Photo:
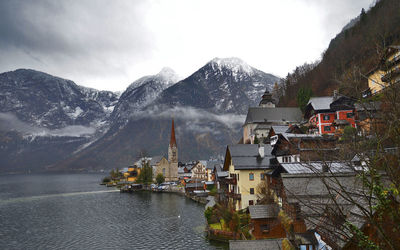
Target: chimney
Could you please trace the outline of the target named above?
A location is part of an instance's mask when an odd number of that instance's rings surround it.
[[[259,156],[260,158],[264,158],[265,154],[264,149],[264,145],[263,144],[259,144],[258,146]]]
[[[327,163],[323,163],[322,166],[322,171],[323,173],[327,173],[329,171],[329,167],[328,167]]]
[[[338,99],[338,90],[334,90],[333,95],[333,99],[334,101]]]

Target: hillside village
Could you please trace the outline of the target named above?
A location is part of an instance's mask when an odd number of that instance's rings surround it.
[[[385,106],[382,96],[392,91],[391,87],[400,80],[400,46],[390,46],[387,50],[381,64],[368,74],[368,89],[364,91],[362,100],[342,95],[336,91],[330,96],[310,97],[303,113],[299,107],[276,107],[276,102],[267,89],[257,107],[249,107],[242,129],[243,136],[239,143],[234,145],[227,145],[224,157],[219,159],[201,160],[186,163],[178,162],[178,145],[175,135],[175,125],[173,119],[167,156],[142,157],[132,166],[121,171],[124,176],[118,180],[126,187],[133,188],[145,164],[152,168],[152,180],[160,185],[151,184],[152,190],[184,192],[190,197],[208,197],[205,214],[208,222],[208,234],[211,239],[230,240],[230,249],[256,249],[260,244],[267,249],[273,249],[277,246],[287,249],[294,247],[304,249],[318,249],[322,246],[335,249],[353,249],[361,246],[353,231],[344,229],[346,223],[351,223],[357,231],[363,231],[372,241],[379,242],[376,232],[376,226],[370,223],[362,208],[366,204],[378,205],[379,200],[375,193],[364,196],[357,193],[365,188],[360,176],[371,174],[369,167],[370,155],[365,151],[349,150],[348,144],[356,143],[357,138],[364,137],[371,141],[384,126],[384,117],[382,113]],[[391,154],[398,149],[386,144],[382,151]],[[383,231],[388,230],[392,224],[388,223]],[[155,179],[162,174],[162,181]]]

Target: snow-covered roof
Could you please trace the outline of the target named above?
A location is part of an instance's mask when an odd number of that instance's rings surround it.
[[[314,110],[328,110],[330,109],[330,105],[333,101],[333,97],[331,96],[327,96],[325,97],[311,97],[307,105],[311,104]]]
[[[303,163],[281,163],[282,167],[286,170],[288,174],[303,174],[322,173],[323,171],[323,166],[327,166],[327,172],[332,173],[351,173],[355,171],[346,163],[344,162],[311,162],[309,163],[305,162]]]
[[[302,121],[302,113],[299,108],[287,107],[275,108],[255,107],[250,107],[246,117],[245,124],[252,123],[267,123],[280,122],[297,123]]]

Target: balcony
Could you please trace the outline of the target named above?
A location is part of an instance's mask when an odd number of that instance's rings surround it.
[[[386,66],[387,68],[391,68],[396,65],[400,63],[400,55],[395,56],[392,60],[386,62]]]
[[[226,193],[228,198],[232,198],[234,200],[241,200],[241,194],[237,194],[232,192],[228,192]]]
[[[400,73],[400,68],[397,68],[393,70],[384,75],[381,79],[383,82],[389,82],[396,76]]]
[[[228,177],[226,178],[225,179],[225,183],[228,184],[233,185],[237,185],[237,181],[236,178],[232,177]]]

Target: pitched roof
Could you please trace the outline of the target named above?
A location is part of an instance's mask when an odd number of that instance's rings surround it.
[[[235,169],[266,169],[270,168],[270,161],[273,157],[271,153],[273,148],[270,144],[263,144],[264,150],[264,156],[262,159],[259,155],[259,145],[255,144],[238,144],[234,145],[227,146]]]
[[[299,108],[287,107],[274,108],[256,107],[250,107],[248,111],[246,119],[244,124],[252,123],[275,122],[301,122],[302,118],[302,113]]]
[[[323,172],[323,168],[326,167],[326,172],[331,173],[351,173],[355,171],[347,164],[349,163],[341,162],[308,162],[310,163],[304,162],[306,163],[281,163],[282,167],[285,169],[288,174],[304,174],[321,173]]]
[[[159,156],[155,156],[151,158],[150,163],[151,166],[153,166],[160,162],[164,156],[160,155]]]
[[[204,184],[200,182],[195,182],[193,183],[186,183],[186,188],[203,188],[204,186]]]
[[[230,240],[229,243],[229,249],[232,250],[241,250],[245,249],[260,250],[277,250],[282,249],[282,240],[284,239],[265,239],[261,240]]]
[[[311,97],[307,105],[311,104],[314,110],[328,110],[330,109],[330,105],[333,101],[333,97],[331,96],[327,96],[325,97]]]
[[[210,161],[205,161],[204,164],[205,165],[207,169],[214,169],[215,166],[220,164],[223,162],[220,160],[214,160]]]
[[[251,219],[258,219],[271,218],[275,218],[277,217],[279,212],[279,208],[277,204],[269,204],[265,205],[250,205],[249,208],[250,215]]]
[[[237,145],[232,145],[228,146],[231,157],[254,157],[259,155],[259,150],[258,152],[259,145],[255,144],[235,144]],[[273,148],[270,144],[263,144],[264,150],[264,154],[267,155],[271,155],[271,152]]]
[[[271,156],[266,156],[262,158],[258,157],[232,157],[232,161],[235,168],[235,169],[239,170],[254,169],[267,169],[271,168],[270,163],[270,159],[274,158]]]
[[[356,103],[355,104],[355,109],[358,111],[377,111],[381,109],[382,102],[378,101],[376,101],[374,102]]]
[[[289,129],[289,126],[272,126],[273,131],[274,129],[275,134],[279,134],[284,133]]]

